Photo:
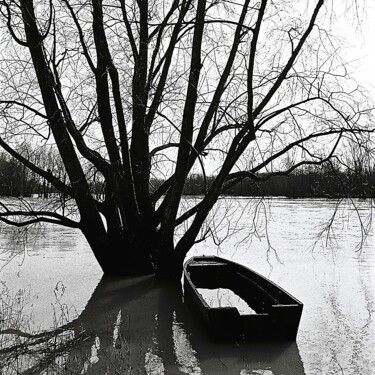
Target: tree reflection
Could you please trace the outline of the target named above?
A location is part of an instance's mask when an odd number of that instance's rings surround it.
[[[276,375],[290,373],[295,375],[305,374],[296,343],[221,343],[212,341],[205,330],[184,302],[180,285],[167,283],[156,279],[152,276],[132,278],[111,278],[103,277],[79,318],[53,330],[35,333],[23,331],[19,328],[6,326],[6,317],[2,316],[2,323],[0,335],[0,364],[4,374],[145,374],[149,375],[170,374],[233,374],[248,375],[259,374]],[[13,341],[4,340],[11,337]]]

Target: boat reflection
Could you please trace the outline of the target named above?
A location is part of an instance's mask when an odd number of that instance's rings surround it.
[[[102,278],[79,318],[61,328],[55,333],[39,333],[10,351],[11,347],[0,347],[0,358],[3,362],[3,374],[21,373],[62,374],[128,374],[132,373],[152,375],[169,374],[220,374],[259,375],[304,374],[302,362],[295,342],[280,343],[220,343],[212,341],[201,324],[195,318],[191,310],[184,304],[181,286],[168,284],[151,276],[129,278]],[[55,340],[64,332],[70,332],[65,340]]]

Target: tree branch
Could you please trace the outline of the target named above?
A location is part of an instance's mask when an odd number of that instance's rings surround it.
[[[276,80],[276,81],[270,90],[266,95],[259,105],[254,109],[253,114],[253,119],[255,119],[269,102],[273,96],[279,88],[286,77],[288,72],[289,72],[298,56],[306,40],[311,32],[313,28],[320,9],[324,3],[324,0],[319,0],[315,8],[310,20],[309,25],[299,41],[296,47],[284,68]]]
[[[165,55],[165,59],[162,72],[151,104],[148,112],[146,116],[145,125],[147,129],[150,129],[162,99],[163,90],[164,90],[169,71],[171,64],[173,55],[180,30],[181,30],[182,21],[186,14],[192,1],[193,0],[183,0],[179,17],[178,21],[175,26],[173,30],[171,38]],[[147,85],[147,91],[149,91],[156,73],[153,69],[156,59],[156,52],[157,48],[155,48],[152,59],[149,71],[149,75]],[[158,41],[160,44],[162,35],[161,34],[163,27],[158,35]]]
[[[0,146],[4,148],[8,153],[23,164],[28,168],[39,175],[52,184],[55,188],[64,193],[74,198],[74,190],[69,186],[65,184],[51,173],[40,168],[34,164],[14,150],[0,137]]]
[[[155,155],[155,154],[163,150],[170,148],[177,148],[179,147],[179,143],[175,143],[171,142],[173,143],[169,143],[159,146],[155,147],[154,149],[150,151],[150,157],[156,156]]]
[[[254,93],[253,82],[255,59],[257,49],[257,45],[261,27],[267,3],[267,0],[263,0],[259,8],[257,21],[254,29],[252,41],[251,42],[249,63],[247,71],[247,81],[248,99],[247,108],[248,118],[247,120],[249,129],[251,134],[255,140],[254,118],[253,113],[253,97]]]
[[[10,225],[18,227],[22,227],[40,222],[51,223],[73,228],[80,228],[80,223],[67,218],[61,215],[54,212],[44,211],[12,211],[8,210],[4,212],[0,212],[0,220]],[[16,221],[8,219],[8,217],[14,217],[16,216],[23,216],[27,217],[32,216],[35,218],[25,221]],[[0,205],[4,206],[3,204]]]
[[[121,7],[123,18],[127,32],[131,47],[135,62],[137,62],[138,58],[138,51],[136,45],[134,36],[129,22],[125,5],[125,0],[120,0]]]
[[[83,53],[91,70],[95,75],[96,71],[96,67],[95,67],[90,55],[86,44],[84,38],[83,30],[82,29],[75,13],[72,6],[70,5],[68,0],[62,0],[68,8],[69,11],[72,17],[77,29],[80,41],[83,51]]]
[[[36,115],[44,119],[48,119],[48,117],[37,110],[24,103],[18,101],[12,100],[0,100],[0,104],[6,104],[6,107],[10,106],[15,105],[19,106],[34,113]]]

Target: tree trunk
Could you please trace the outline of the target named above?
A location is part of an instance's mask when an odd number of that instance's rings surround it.
[[[138,275],[153,274],[155,271],[153,266],[151,253],[153,249],[150,246],[145,240],[148,236],[144,233],[133,234],[132,238],[126,237],[124,238],[122,234],[118,232],[109,236],[108,234],[105,239],[98,236],[93,228],[84,228],[83,232],[98,262],[106,276],[121,276]]]
[[[158,278],[178,281],[181,280],[183,269],[183,265],[185,257],[185,254],[180,252],[176,252],[173,248],[168,251],[164,251],[160,252],[158,258],[156,274]]]

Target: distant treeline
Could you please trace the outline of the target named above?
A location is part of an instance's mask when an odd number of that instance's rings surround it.
[[[375,169],[365,168],[360,163],[351,168],[343,169],[330,164],[319,166],[309,166],[294,172],[287,176],[272,176],[266,173],[258,174],[256,180],[247,178],[234,185],[229,185],[222,195],[239,196],[272,196],[305,197],[375,197]],[[42,178],[34,174],[18,161],[0,153],[0,196],[30,196],[35,194],[41,197],[47,197],[54,193],[58,193],[53,187]],[[205,179],[201,174],[193,174],[188,177],[184,190],[184,195],[203,195],[215,178],[209,176]],[[91,183],[91,189],[94,194],[99,195],[103,194],[104,190],[102,182],[94,179]],[[152,179],[150,190],[155,190],[163,183],[164,179]],[[60,174],[61,168],[55,167],[50,163],[54,173]]]
[[[50,183],[40,176],[33,172],[20,162],[6,154],[0,152],[0,196],[27,197],[36,194],[41,197],[48,197],[49,195],[57,192]],[[28,155],[25,153],[24,157],[26,157],[40,166],[47,171],[52,172],[51,161],[51,153],[40,150],[39,154],[35,153]],[[56,170],[57,168],[61,169],[57,163],[53,171],[60,179],[61,177]],[[65,178],[63,175],[62,179],[65,183]]]
[[[296,198],[303,197],[375,197],[375,169],[367,170],[360,168],[348,168],[343,171],[330,165],[326,165],[319,167],[310,167],[302,169],[287,176],[275,176],[267,173],[257,174],[257,180],[247,179],[241,181],[223,192],[223,195],[236,196],[283,196]],[[212,183],[214,179],[213,177],[207,177],[205,182],[203,175],[196,175],[188,176],[184,191],[184,195],[203,195]],[[154,180],[153,184],[155,188],[161,184],[162,180]]]
[[[29,196],[35,192],[43,191],[43,183],[41,183],[37,180],[35,178],[26,167],[16,160],[12,158],[7,158],[4,154],[0,154],[0,196]]]

